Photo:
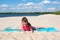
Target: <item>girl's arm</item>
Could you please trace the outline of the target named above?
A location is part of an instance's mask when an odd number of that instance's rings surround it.
[[[22,30],[22,31],[25,35],[27,33],[23,30],[23,26],[21,26]]]
[[[25,35],[27,33],[22,29],[22,31]]]

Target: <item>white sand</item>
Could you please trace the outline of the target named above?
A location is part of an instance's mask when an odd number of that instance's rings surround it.
[[[27,34],[20,33],[18,32],[12,33],[8,33],[0,32],[0,40],[60,40],[60,32],[53,33],[51,32],[47,33],[43,32],[38,33],[40,32],[36,32]]]
[[[2,32],[1,30],[0,35],[0,40],[60,40],[60,32],[52,32],[54,33],[50,32],[48,33],[46,32],[41,32],[27,33],[26,35],[20,32],[8,33]],[[47,15],[34,16],[27,16],[27,17],[29,21],[33,26],[46,27],[54,27],[59,30],[60,30],[60,15],[46,14]],[[8,27],[21,28],[21,18],[23,17],[2,17],[4,18],[0,18],[0,30],[4,29],[4,28]]]
[[[27,16],[27,17],[29,21],[33,26],[46,27],[56,27],[59,31],[60,29],[60,15],[47,14],[43,15],[37,16]],[[0,18],[0,29],[6,28],[7,27],[11,27],[20,28],[21,26],[21,21],[22,17],[21,16],[19,17],[6,17]]]

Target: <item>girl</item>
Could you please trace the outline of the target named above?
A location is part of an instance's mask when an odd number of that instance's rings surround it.
[[[25,34],[26,32],[24,31],[29,31],[33,32],[31,24],[29,23],[27,18],[25,17],[23,17],[22,20],[22,30]]]

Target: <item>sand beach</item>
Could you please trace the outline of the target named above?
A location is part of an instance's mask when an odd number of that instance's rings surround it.
[[[3,32],[2,30],[5,28],[9,27],[13,27],[17,29],[21,29],[21,18],[24,16],[19,16],[21,17],[1,17],[0,20],[0,40],[60,40],[60,32],[38,32],[34,31],[34,33],[27,32],[27,34],[23,34],[22,32]],[[60,15],[48,14],[44,14],[46,15],[33,16],[25,16],[27,17],[29,21],[32,25],[33,26],[37,28],[43,27],[47,28],[48,27],[54,27],[58,30],[60,31]],[[40,27],[37,27],[38,26]]]

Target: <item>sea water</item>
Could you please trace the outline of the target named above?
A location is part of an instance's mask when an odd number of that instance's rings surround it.
[[[39,16],[41,14],[37,13],[19,13],[13,14],[15,13],[11,14],[13,13],[10,14],[6,13],[7,14],[3,13],[5,14],[1,13],[0,16],[1,17],[11,17],[15,16],[13,17],[18,16],[16,17],[21,16]]]
[[[50,27],[46,28],[39,28],[33,31],[42,32],[57,32],[59,31],[55,28],[53,27]],[[20,29],[15,29],[11,27],[11,28],[6,29],[8,28],[6,28],[2,31],[4,32],[22,32],[22,30]]]

